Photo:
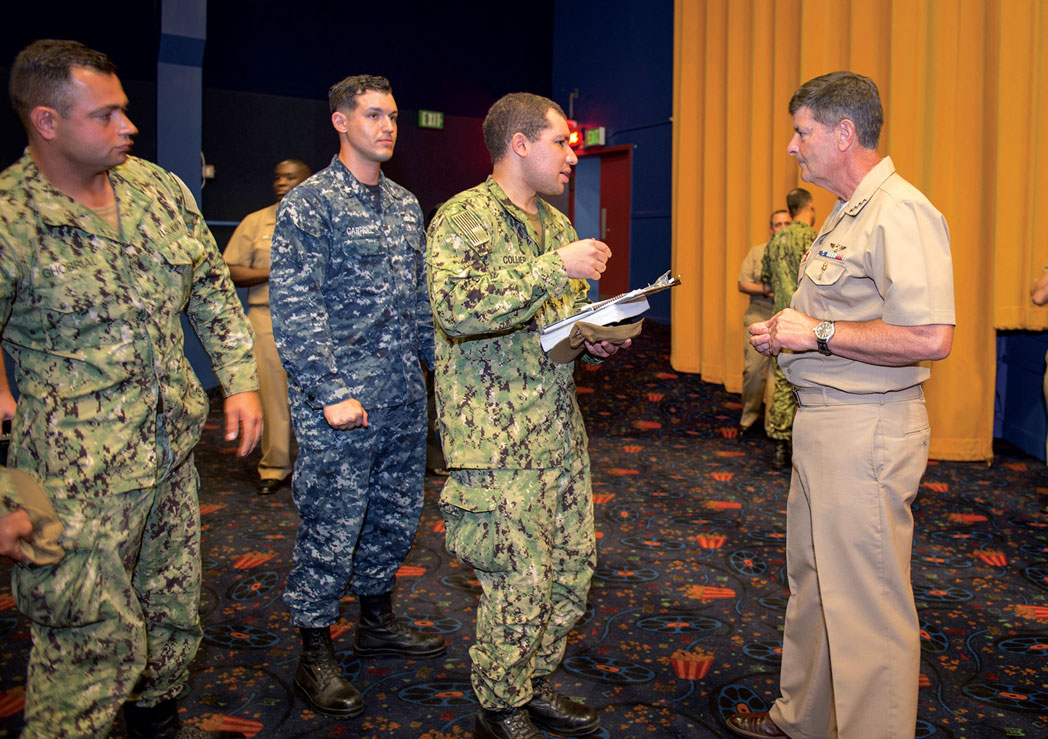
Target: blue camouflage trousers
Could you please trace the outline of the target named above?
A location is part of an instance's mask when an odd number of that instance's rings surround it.
[[[156,487],[89,499],[56,499],[51,502],[67,530],[61,540],[67,556],[55,566],[17,566],[13,573],[13,591],[19,608],[31,623],[32,645],[28,668],[24,738],[55,739],[61,737],[106,737],[117,712],[129,698],[146,707],[180,695],[202,635],[198,610],[200,589],[200,524],[197,492],[198,477],[192,456],[173,467],[168,444],[162,451],[160,483]]]
[[[293,471],[293,495],[301,520],[284,597],[295,626],[310,628],[326,627],[338,620],[341,600],[348,585],[355,595],[378,595],[393,590],[396,573],[412,546],[422,509],[427,421],[425,397],[397,407],[367,409],[369,427],[337,431],[326,424],[322,410],[309,408],[292,393],[292,416],[300,450]]]
[[[447,550],[474,569],[483,591],[478,609],[476,641],[469,651],[472,661],[471,681],[481,706],[488,709],[501,709],[523,705],[533,696],[531,678],[549,675],[558,667],[565,653],[568,635],[585,610],[587,594],[596,562],[593,508],[588,455],[585,440],[568,444],[570,451],[562,467],[543,469],[475,469],[453,470],[441,496],[440,506],[445,519]]]

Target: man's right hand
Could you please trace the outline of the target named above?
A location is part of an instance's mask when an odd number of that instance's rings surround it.
[[[9,388],[0,386],[0,421],[9,421],[13,419],[15,415],[17,405]],[[0,371],[3,371],[3,367],[0,365]],[[5,381],[2,385],[6,385]]]
[[[0,517],[0,555],[7,557],[17,562],[27,562],[26,558],[20,548],[20,540],[32,542],[34,538],[34,533],[31,521],[27,513],[20,508]]]
[[[611,250],[606,244],[595,239],[584,239],[569,244],[557,250],[565,266],[569,278],[588,279],[600,280],[601,274],[606,270],[606,264],[611,256]]]
[[[323,410],[325,419],[331,428],[338,430],[348,430],[361,427],[367,428],[368,424],[367,412],[356,399],[350,399],[331,405],[325,406]]]

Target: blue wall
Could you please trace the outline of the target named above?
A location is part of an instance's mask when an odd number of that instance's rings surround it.
[[[633,145],[633,165],[630,261],[630,288],[642,287],[671,267],[671,225],[673,33],[674,7],[672,0],[654,0],[645,3],[623,0],[589,3],[574,0],[557,0],[553,39],[553,97],[567,112],[570,92],[579,90],[573,113],[582,128],[601,125],[606,127],[606,145]],[[670,317],[669,291],[653,296],[649,317],[666,323]]]

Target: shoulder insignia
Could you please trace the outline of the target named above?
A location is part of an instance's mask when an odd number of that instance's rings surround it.
[[[450,219],[458,229],[463,232],[471,246],[476,247],[482,245],[490,240],[490,236],[480,221],[474,214],[463,211],[451,216]]]

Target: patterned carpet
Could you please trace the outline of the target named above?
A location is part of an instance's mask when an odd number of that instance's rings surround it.
[[[573,634],[567,658],[555,681],[561,690],[601,708],[603,727],[597,737],[724,737],[723,717],[741,706],[760,711],[776,696],[785,603],[784,509],[789,476],[769,470],[770,443],[763,439],[734,439],[739,397],[670,369],[668,329],[649,322],[640,346],[600,368],[580,367],[576,379],[591,435],[599,561],[586,615]],[[299,649],[280,598],[298,521],[286,488],[268,499],[253,495],[253,460],[242,464],[221,440],[216,413],[199,448],[205,582],[201,607],[206,633],[183,704],[186,718],[207,728],[234,727],[252,737],[392,737],[436,739],[471,736],[475,703],[469,684],[467,650],[472,641],[478,587],[470,572],[451,559],[443,548],[442,523],[435,506],[442,480],[431,476],[426,480],[426,505],[414,547],[398,578],[398,613],[421,628],[447,636],[447,656],[431,661],[357,660],[350,649],[357,606],[347,597],[335,644],[345,671],[366,696],[367,712],[347,722],[317,715],[292,695],[290,684]],[[942,463],[930,465],[917,502],[913,579],[923,629],[919,737],[1046,737],[1048,727],[1048,470],[1010,447],[998,449],[996,464]],[[5,563],[0,599],[0,736],[15,736],[20,726],[28,633],[10,598]]]

